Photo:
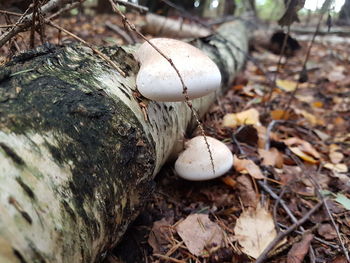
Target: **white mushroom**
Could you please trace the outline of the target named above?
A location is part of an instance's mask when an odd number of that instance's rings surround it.
[[[210,157],[206,143],[203,136],[198,136],[186,142],[186,148],[179,156],[175,164],[175,169],[178,175],[183,178],[189,180],[196,181],[207,180],[215,178],[220,176],[224,174],[232,167],[233,163],[233,156],[229,148],[225,144],[214,138],[206,136],[212,156],[214,164],[215,170],[215,174],[213,174],[212,166]]]
[[[177,40],[165,38],[156,38],[149,41],[170,58],[178,70],[188,89],[187,92],[190,99],[192,99],[204,96],[214,91],[220,87],[221,83],[221,73],[216,65],[207,55],[197,48],[184,42]],[[183,87],[179,77],[174,69],[166,59],[147,42],[145,42],[140,47],[135,54],[136,59],[140,62],[141,66],[136,79],[137,88],[144,97],[157,101],[184,101],[185,97],[183,93]]]

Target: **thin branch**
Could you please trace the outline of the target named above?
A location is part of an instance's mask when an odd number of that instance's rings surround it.
[[[136,10],[143,14],[148,12],[150,10],[147,7],[133,3],[119,0],[112,0],[115,2],[126,7],[128,7]]]
[[[105,60],[116,70],[124,77],[126,77],[126,74],[107,56],[97,49],[92,46],[92,45],[74,34],[67,30],[56,24],[51,21],[47,21],[46,19],[46,23],[53,27],[57,28],[57,29],[62,31],[80,42],[87,46],[91,49],[98,55],[103,59]]]
[[[269,252],[282,240],[288,235],[308,220],[312,214],[316,212],[322,205],[322,202],[318,202],[317,204],[299,220],[283,232],[279,232],[279,233],[271,243],[266,247],[262,253],[257,259],[254,263],[261,263],[265,261],[268,256]]]
[[[9,40],[19,33],[24,31],[28,29],[31,25],[32,19],[33,19],[33,15],[32,13],[27,15],[28,11],[29,13],[29,7],[26,11],[19,19],[16,23],[16,26],[13,27],[8,31],[4,33],[0,36],[0,47],[2,47]],[[53,10],[61,5],[71,2],[71,0],[52,0],[50,1],[41,7],[42,14],[46,14]]]
[[[275,84],[276,82],[277,76],[279,73],[279,72],[281,65],[282,59],[286,50],[288,37],[290,32],[290,26],[287,27],[287,32],[284,37],[282,46],[277,65],[276,72],[272,80]],[[269,102],[272,96],[275,86],[271,86],[270,89],[268,96],[266,100],[267,104]],[[266,106],[265,111],[267,108]]]
[[[312,39],[308,47],[307,53],[304,60],[302,68],[303,69],[300,74],[300,76],[305,68],[306,70],[306,65],[310,56],[312,47],[315,41],[315,39],[320,29],[321,23],[325,13],[323,10],[320,15],[316,29],[312,37]],[[283,115],[288,111],[295,96],[295,95],[299,88],[299,84],[300,82],[298,81],[296,86],[292,93],[291,93],[288,101],[284,110],[284,114]]]
[[[333,217],[331,213],[328,205],[325,198],[324,197],[321,192],[322,191],[322,187],[320,185],[310,174],[304,172],[306,170],[304,165],[298,158],[293,155],[291,155],[292,159],[302,168],[302,172],[311,182],[314,186],[318,197],[321,199],[324,206],[330,219],[334,229],[335,229],[337,236],[337,237],[339,241],[344,255],[349,263],[350,263],[350,259],[349,255],[348,250],[345,246],[345,245],[341,237],[338,226],[337,226]],[[323,166],[319,166],[318,174],[319,172],[322,167]]]
[[[106,27],[110,29],[116,33],[121,37],[129,44],[135,44],[135,41],[131,36],[118,26],[107,21],[106,24],[105,22]]]
[[[83,3],[86,0],[80,0],[77,2],[73,2],[75,3],[68,4],[64,7],[59,10],[58,11],[47,18],[49,20],[53,20],[57,18],[57,17],[63,13],[75,8],[76,7]]]
[[[24,15],[19,13],[18,13],[5,10],[0,10],[0,13],[9,15],[18,16],[20,17]]]

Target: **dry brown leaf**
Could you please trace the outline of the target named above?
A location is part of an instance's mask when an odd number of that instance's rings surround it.
[[[256,259],[276,236],[277,235],[274,224],[273,219],[271,215],[264,207],[258,206],[256,209],[250,208],[244,211],[237,220],[236,225],[234,229],[236,238],[242,247],[243,252],[252,257]]]
[[[274,166],[278,168],[282,168],[283,166],[283,157],[281,153],[275,148],[271,148],[270,150],[258,149],[258,152],[261,158],[263,159],[262,164],[267,166],[269,165]]]
[[[165,252],[164,249],[169,243],[171,239],[171,237],[170,228],[173,223],[173,222],[172,218],[161,218],[163,219],[154,222],[153,225],[151,232],[150,232],[148,240],[148,244],[152,247],[153,251],[153,253],[161,253]]]
[[[241,175],[239,176],[238,176],[236,180],[237,180],[240,199],[241,200],[244,207],[252,207],[256,208],[257,205],[259,201],[259,197],[255,191],[251,178],[247,175]]]
[[[324,239],[328,240],[332,240],[337,238],[337,236],[336,232],[334,228],[331,224],[321,224],[318,228],[318,234],[324,238]]]
[[[287,262],[288,263],[302,263],[309,249],[311,241],[312,241],[313,237],[313,235],[311,234],[307,234],[305,235],[304,235],[301,241],[297,243],[294,244],[288,253]]]
[[[292,137],[283,141],[287,146],[295,146],[299,148],[302,152],[312,155],[314,158],[319,159],[320,159],[320,154],[314,149],[310,143],[301,139],[296,137]]]
[[[208,215],[204,214],[190,214],[186,219],[179,223],[176,227],[177,232],[184,242],[189,251],[194,255],[198,256],[203,255],[204,249],[212,247],[213,245],[221,247],[224,243],[224,233],[217,223],[211,221]]]
[[[230,113],[225,115],[223,119],[223,126],[226,127],[234,128],[241,125],[260,125],[259,117],[259,113],[256,109],[252,108],[252,109],[237,113]]]
[[[234,157],[233,165],[236,170],[237,171],[241,173],[246,173],[250,174],[253,178],[258,179],[264,179],[264,176],[261,171],[259,167],[251,160],[243,159],[239,159],[235,154]]]

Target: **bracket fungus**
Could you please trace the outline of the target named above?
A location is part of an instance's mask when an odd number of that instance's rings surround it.
[[[213,179],[222,175],[229,171],[233,164],[233,156],[229,148],[225,144],[218,140],[214,138],[206,136],[208,142],[212,157],[215,169],[215,174],[213,174],[212,165],[208,149],[203,136],[197,136],[186,142],[186,148],[179,156],[175,164],[175,169],[178,175],[183,178],[189,180],[195,181],[199,181]]]
[[[178,70],[187,88],[187,94],[190,99],[198,98],[206,95],[218,89],[221,84],[221,74],[216,64],[203,52],[197,48],[187,43],[178,40],[166,38],[155,38],[150,40],[160,51],[170,59]],[[145,97],[152,100],[168,102],[181,101],[185,101],[185,97],[180,79],[172,65],[153,47],[148,42],[144,42],[135,53],[136,59],[140,62],[141,66],[136,78],[137,87],[140,93]]]

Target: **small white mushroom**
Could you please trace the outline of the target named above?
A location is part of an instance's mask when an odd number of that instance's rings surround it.
[[[188,89],[187,93],[190,99],[198,98],[206,95],[218,89],[221,84],[221,73],[216,65],[204,52],[193,46],[184,42],[177,40],[165,38],[156,38],[149,41],[170,58],[178,70],[184,82]],[[144,97],[157,101],[184,101],[185,97],[183,93],[183,87],[179,77],[174,69],[166,59],[147,42],[145,42],[140,47],[135,54],[136,59],[140,62],[141,66],[136,79],[137,88]]]
[[[213,179],[220,176],[224,174],[232,167],[233,163],[233,156],[229,148],[225,144],[218,140],[214,138],[206,136],[212,156],[214,164],[215,170],[215,174],[213,174],[212,166],[210,157],[206,143],[203,136],[198,136],[186,142],[186,148],[179,156],[175,164],[175,169],[178,175],[183,178],[189,180],[195,181],[199,181]]]

